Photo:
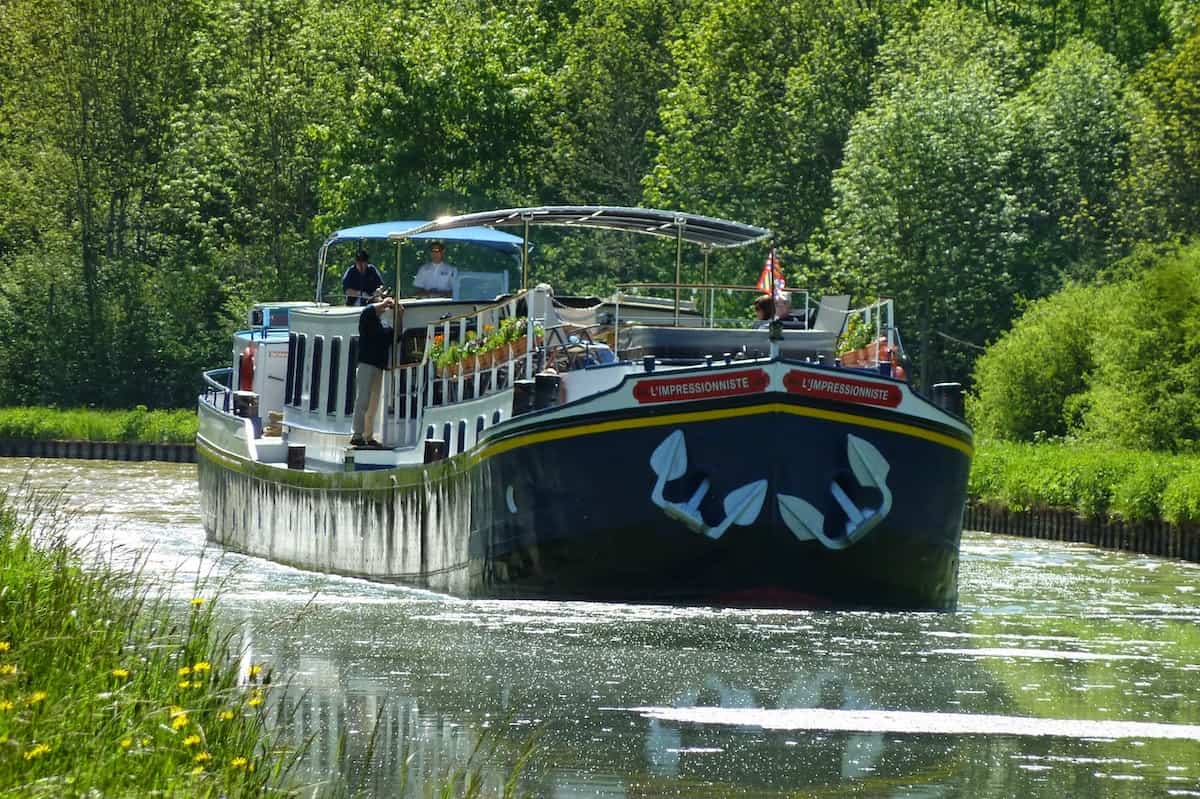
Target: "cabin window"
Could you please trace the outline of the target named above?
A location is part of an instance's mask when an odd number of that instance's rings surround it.
[[[502,419],[502,411],[498,409],[493,412],[492,418],[492,424],[494,425],[499,424]]]
[[[486,425],[486,419],[483,415],[477,416],[475,434],[477,443],[480,438],[482,433]]]
[[[296,333],[289,333],[288,342],[288,351],[285,382],[284,399],[285,403],[291,404],[295,380],[297,347],[297,341],[298,337]]]
[[[295,361],[295,376],[293,388],[292,403],[295,406],[300,407],[302,399],[303,381],[306,360],[305,362],[307,335],[299,334],[297,341],[297,345]]]
[[[460,420],[458,424],[457,437],[457,452],[463,452],[466,447],[466,443],[465,439],[466,435],[467,424],[465,420]]]
[[[340,361],[342,338],[341,336],[331,338],[330,345],[328,392],[326,406],[326,413],[334,416],[337,412],[337,403],[340,372]]]
[[[442,439],[445,443],[449,454],[453,454],[453,452],[449,452],[451,445],[451,435],[452,431],[451,424],[448,422],[443,425]]]
[[[319,407],[324,341],[324,336],[315,336],[314,341],[312,360],[309,401],[309,411],[315,411]]]
[[[435,434],[435,428],[432,424],[427,427],[425,438],[428,440],[434,438]]]
[[[356,398],[355,394],[356,382],[356,372],[359,340],[358,336],[352,336],[349,341],[347,361],[346,390],[344,406],[344,414],[348,416],[353,415]]]

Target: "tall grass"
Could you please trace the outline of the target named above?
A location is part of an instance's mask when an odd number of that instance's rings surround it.
[[[197,419],[194,409],[164,410],[149,411],[144,405],[131,410],[61,409],[42,407],[22,407],[0,408],[0,438],[51,440],[109,441],[148,443],[189,443],[195,440]]]
[[[76,796],[261,796],[279,793],[295,754],[272,746],[264,707],[271,677],[258,666],[239,668],[236,649],[215,623],[213,598],[198,594],[183,611],[138,569],[93,559],[68,543],[64,534],[68,518],[60,504],[40,498],[21,500],[0,494],[0,795],[25,797]]]
[[[969,481],[969,494],[974,501],[1004,506],[1013,510],[1052,509],[1072,510],[1084,516],[1113,516],[1129,521],[1162,519],[1174,523],[1200,523],[1200,456],[1135,451],[1092,445],[1061,443],[1026,444],[986,440],[979,442]]]

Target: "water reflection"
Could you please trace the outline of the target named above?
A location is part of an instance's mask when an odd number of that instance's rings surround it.
[[[309,742],[301,776],[322,789],[358,789],[377,796],[424,796],[454,771],[478,762],[491,792],[498,793],[532,737],[536,753],[518,777],[520,790],[536,796],[577,797],[866,795],[871,796],[1200,796],[1200,688],[1200,604],[1196,566],[1104,552],[1060,543],[966,535],[959,614],[792,613],[571,603],[465,602],[425,593],[296,571],[255,559],[206,553],[195,504],[194,469],[185,465],[0,460],[0,478],[12,486],[27,472],[43,488],[68,483],[80,537],[152,551],[152,570],[187,597],[197,573],[216,563],[226,617],[244,627],[253,656],[292,678],[297,710],[285,733],[296,743]],[[1120,722],[1184,725],[1177,740],[1152,727],[1115,727]]]

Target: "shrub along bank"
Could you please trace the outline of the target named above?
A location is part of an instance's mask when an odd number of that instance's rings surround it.
[[[240,669],[230,639],[215,626],[211,599],[197,595],[184,612],[150,584],[135,566],[124,568],[88,561],[63,535],[65,516],[43,500],[20,507],[6,495],[0,495],[0,794],[7,796],[270,796],[283,779],[292,755],[270,746],[264,705],[270,677],[257,664]]]
[[[194,442],[197,428],[197,417],[194,409],[161,410],[150,411],[143,405],[130,410],[116,411],[90,409],[61,409],[41,407],[20,407],[0,408],[0,438],[36,440],[62,440],[155,443],[189,443]]]
[[[1152,453],[1073,443],[1049,443],[1029,444],[986,440],[979,442],[967,490],[972,501],[1002,506],[1012,510],[1066,509],[1084,516],[1109,516],[1131,522],[1162,519],[1175,524],[1200,523],[1200,456]]]

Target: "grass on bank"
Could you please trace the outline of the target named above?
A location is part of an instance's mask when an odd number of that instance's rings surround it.
[[[271,678],[255,664],[240,670],[230,638],[215,626],[212,599],[197,595],[183,614],[137,570],[89,560],[65,540],[66,517],[59,503],[29,500],[21,504],[6,494],[0,495],[0,795],[25,797],[60,796],[271,796],[293,761],[291,753],[271,747],[264,705]]]
[[[1177,524],[1200,522],[1200,456],[1167,454],[1116,449],[1093,445],[1058,443],[1031,444],[986,440],[978,442],[967,493],[974,501],[1007,507],[1011,510],[1066,509],[1087,517],[1109,515],[1132,522],[1161,519]]]
[[[40,440],[66,440],[153,443],[189,443],[194,442],[197,428],[197,417],[194,409],[163,410],[150,411],[143,405],[130,410],[62,409],[43,407],[20,407],[0,408],[0,438]]]

